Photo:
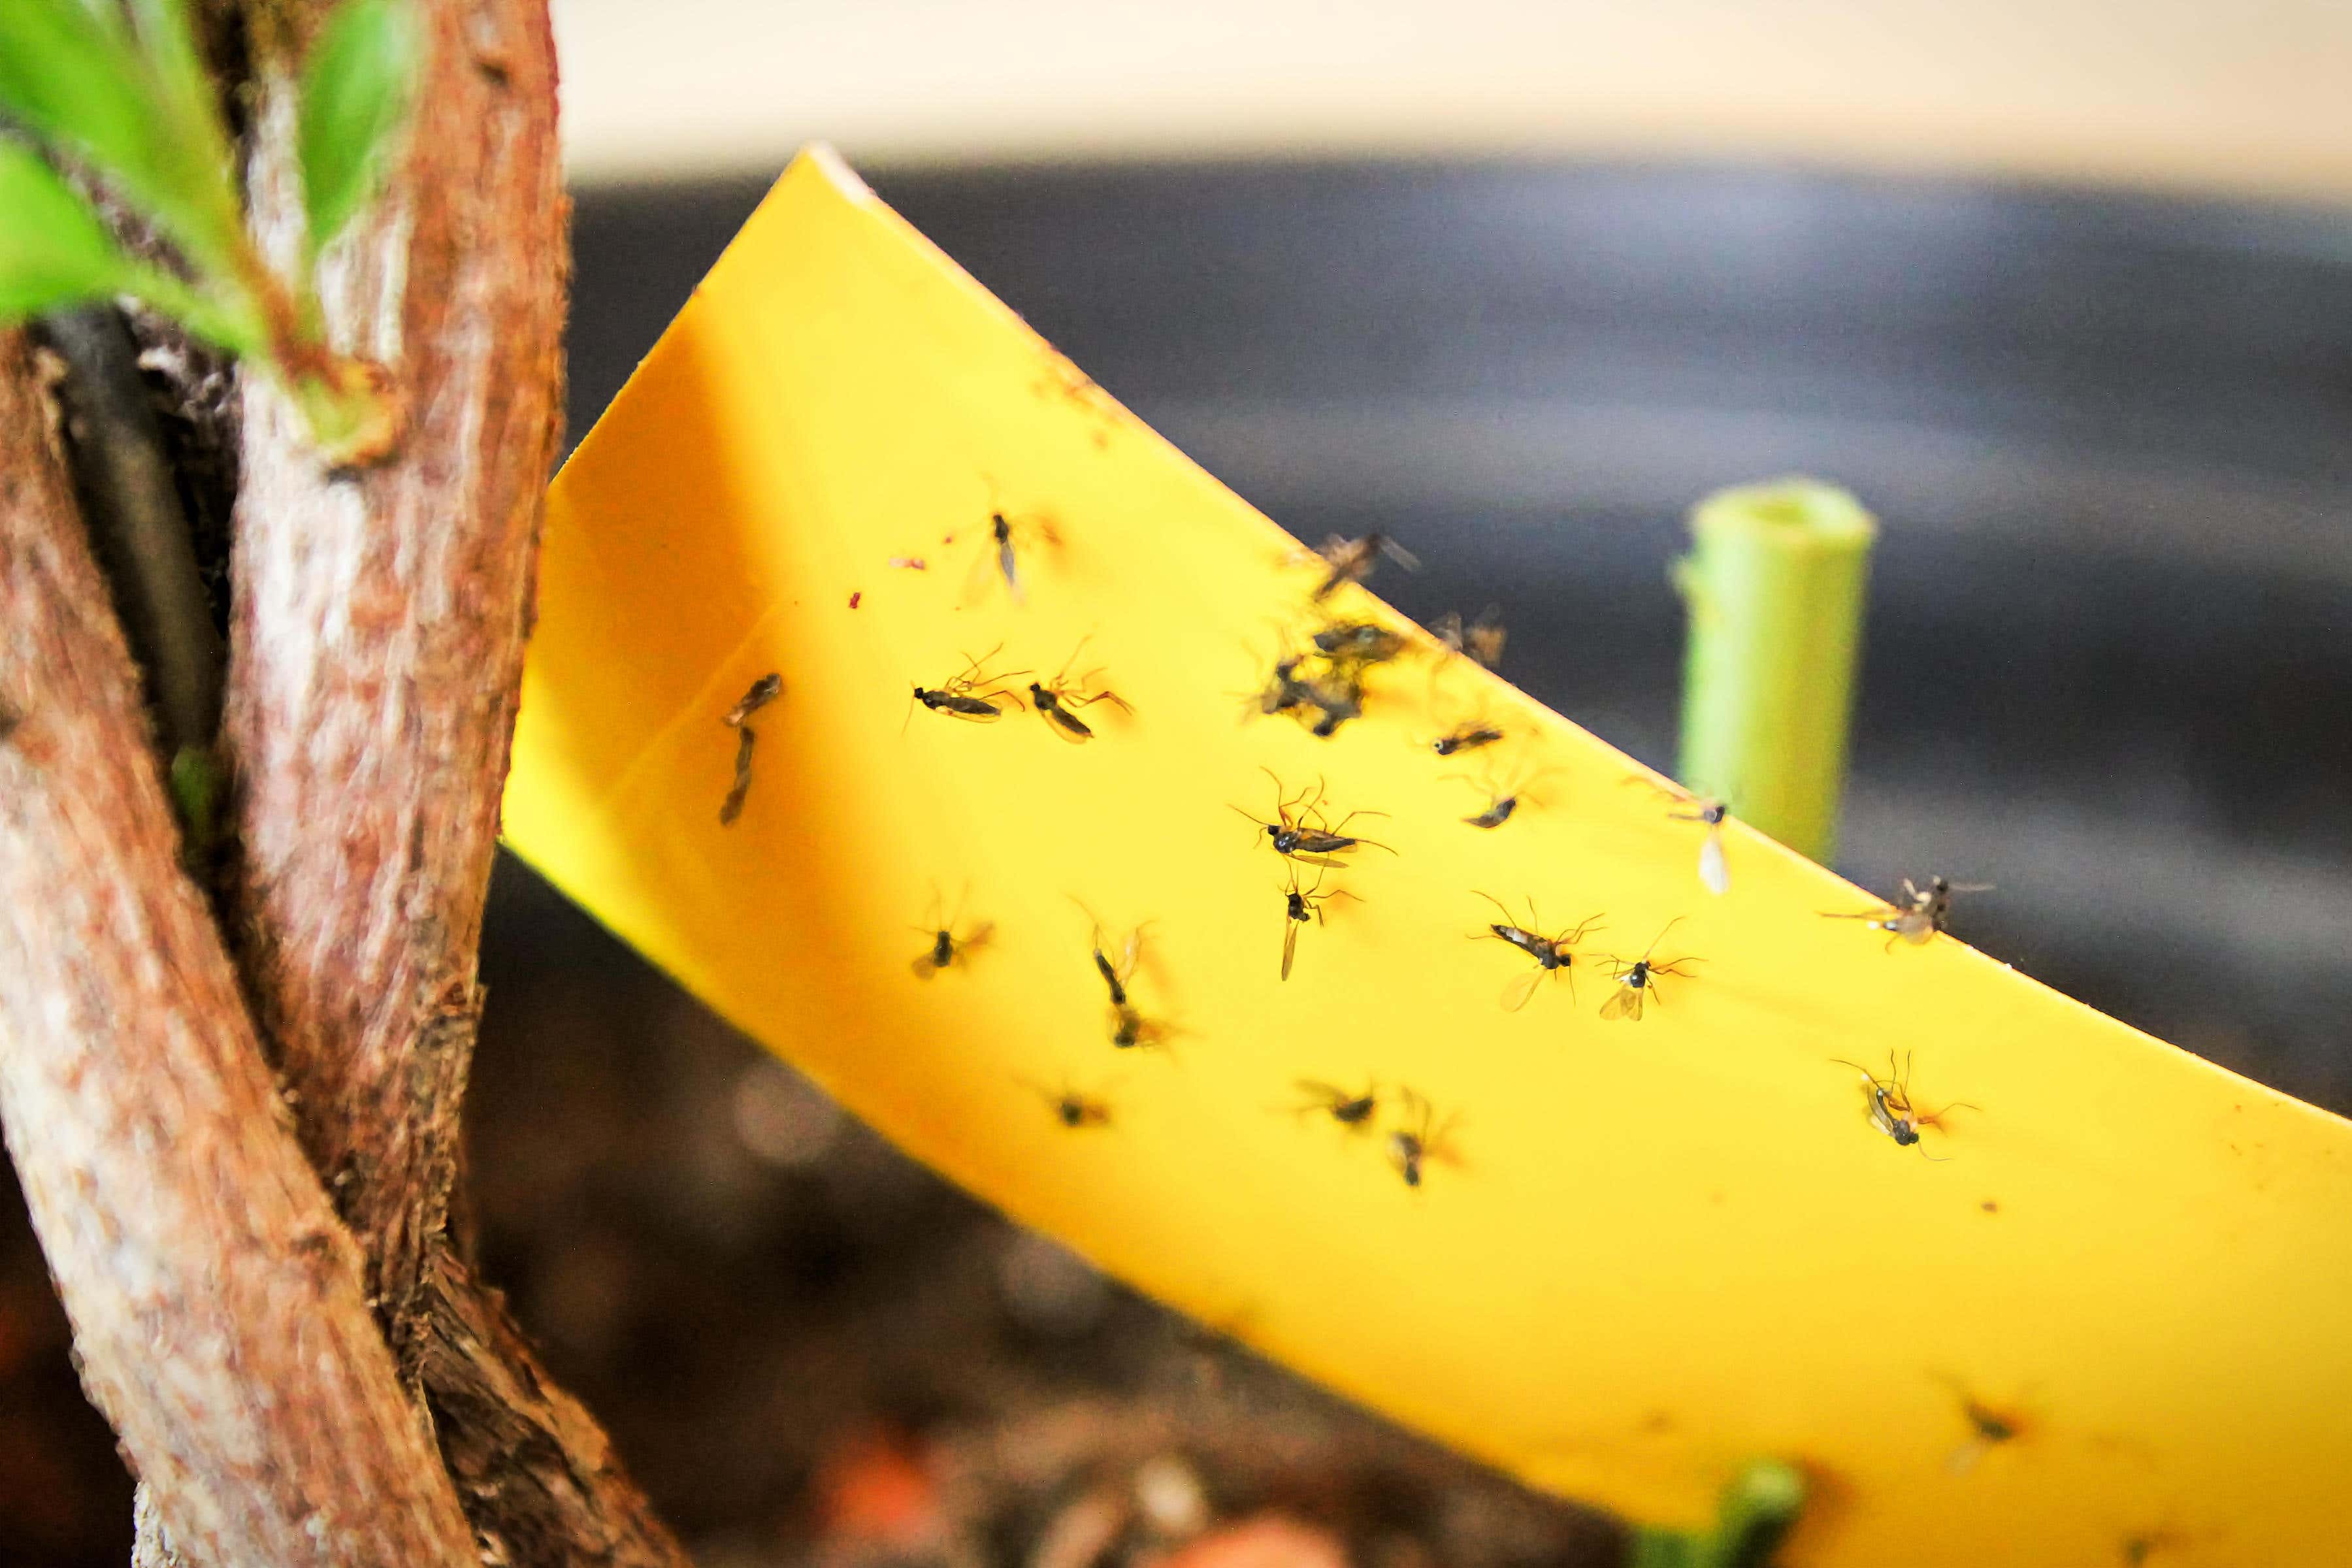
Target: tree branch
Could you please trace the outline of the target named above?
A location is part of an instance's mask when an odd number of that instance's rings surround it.
[[[216,1564],[463,1564],[474,1561],[470,1531],[364,1304],[359,1255],[291,1134],[203,898],[178,870],[176,832],[155,773],[133,668],[81,531],[24,337],[0,335],[0,1115],[28,1205],[73,1326],[85,1389],[113,1423],[169,1536],[199,1562]]]
[[[505,1562],[685,1563],[583,1412],[551,1387],[498,1306],[447,1252],[460,1106],[480,1005],[477,952],[528,625],[542,492],[558,450],[568,234],[555,127],[554,64],[545,0],[418,0],[430,48],[410,147],[361,232],[338,245],[320,274],[331,342],[389,364],[408,405],[406,434],[388,461],[360,473],[329,471],[306,447],[301,422],[276,391],[248,378],[244,412],[226,747],[240,790],[233,900],[247,981],[289,1087],[303,1143],[367,1255],[372,1295],[403,1373],[421,1384],[477,1528]],[[247,0],[254,72],[247,175],[253,222],[263,248],[284,264],[302,235],[290,84],[302,31],[325,7],[310,0]],[[510,1485],[485,1470],[501,1454],[536,1478]]]

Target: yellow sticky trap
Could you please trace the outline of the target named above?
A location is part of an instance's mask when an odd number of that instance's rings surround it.
[[[1352,585],[1328,605],[1412,634],[1406,658],[1372,673],[1365,714],[1322,741],[1288,717],[1244,717],[1322,576],[1292,541],[1137,422],[821,153],[793,164],[554,484],[506,824],[516,849],[624,938],[919,1157],[1147,1290],[1363,1402],[1549,1489],[1654,1521],[1694,1522],[1748,1456],[1800,1460],[1817,1485],[1788,1560],[1835,1565],[2120,1563],[2145,1540],[2165,1563],[2319,1563],[2352,1542],[2351,1145],[2346,1123],[2096,1015],[1943,936],[1916,947],[1820,914],[1875,901],[1738,824],[1726,826],[1730,890],[1712,897],[1696,875],[1702,838],[1619,752],[1455,658]],[[1081,709],[1097,738],[1076,744],[1030,711],[977,723],[912,704],[978,656],[1047,676],[1077,657],[1133,709]],[[1376,840],[1323,874],[1329,901],[1281,980],[1288,864],[1234,807],[1275,816],[1266,768],[1293,792],[1326,783],[1328,816]],[[1499,998],[1536,961],[1489,933],[1488,893],[1557,931],[1604,920],[1517,1013]],[[1873,1124],[1860,1063],[1885,1077],[1890,1047],[1909,1053],[1915,1110],[1969,1101],[1904,1147]],[[1144,928],[1129,1003],[1164,1038],[1126,1050],[1089,943],[1097,917],[1115,966],[1124,931]],[[1672,921],[1654,956],[1696,960],[1659,982],[1638,1022],[1601,1017],[1612,978]],[[1542,783],[1500,828],[1467,825],[1487,798],[1448,774],[1489,762]],[[783,694],[745,721],[758,736],[740,818],[720,826],[740,747],[727,713],[770,670]],[[1394,1158],[1412,1090],[1445,1127],[1409,1188]],[[1489,752],[1441,762],[1424,742],[1475,717],[1511,733]],[[1300,1079],[1377,1092],[1378,1110],[1355,1128],[1314,1107]],[[993,932],[927,979],[934,926]],[[1019,604],[996,565],[992,511],[1012,521]],[[1108,1124],[1056,1114],[1065,1092],[1108,1109]]]

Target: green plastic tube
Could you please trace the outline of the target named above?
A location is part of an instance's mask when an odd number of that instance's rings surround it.
[[[1701,500],[1690,515],[1694,551],[1675,564],[1674,580],[1687,606],[1688,622],[1679,774],[1687,788],[1724,801],[1735,816],[1801,852],[1825,863],[1834,851],[1870,552],[1878,528],[1873,516],[1846,490],[1810,479],[1792,478],[1719,490]]]

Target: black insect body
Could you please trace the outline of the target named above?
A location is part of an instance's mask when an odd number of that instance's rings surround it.
[[[991,511],[989,531],[965,585],[963,600],[970,604],[985,595],[990,578],[1000,579],[1014,605],[1025,604],[1025,584],[1020,562],[1020,550],[1034,544],[1057,545],[1060,539],[1050,524],[1035,519],[1015,520],[1001,510]]]
[[[1317,650],[1336,666],[1343,665],[1360,668],[1396,658],[1406,645],[1402,634],[1371,622],[1334,622],[1315,633],[1311,640]]]
[[[1653,958],[1656,945],[1682,917],[1677,916],[1663,928],[1643,957],[1631,963],[1612,959],[1612,973],[1618,986],[1600,1009],[1602,1019],[1621,1018],[1638,1022],[1643,1016],[1645,997],[1657,994],[1657,978],[1668,974],[1686,977],[1687,972],[1680,966],[1698,960],[1690,956],[1660,963]]]
[[[1413,1089],[1400,1089],[1399,1098],[1404,1107],[1404,1125],[1391,1131],[1387,1140],[1387,1154],[1407,1186],[1416,1188],[1422,1184],[1426,1163],[1450,1159],[1446,1138],[1454,1119],[1449,1116],[1444,1123],[1438,1123],[1431,1101]]]
[[[1088,1099],[1074,1092],[1065,1091],[1052,1098],[1050,1104],[1055,1117],[1065,1127],[1075,1129],[1106,1126],[1111,1121],[1110,1107],[1101,1101]]]
[[[1507,738],[1504,731],[1484,723],[1464,723],[1429,744],[1431,749],[1438,757],[1448,757],[1489,746]]]
[[[1362,846],[1389,848],[1372,840],[1340,832],[1356,816],[1381,813],[1351,812],[1336,825],[1328,824],[1319,809],[1325,788],[1320,780],[1313,789],[1287,797],[1277,776],[1265,770],[1276,784],[1278,817],[1273,821],[1258,818],[1239,805],[1232,808],[1261,826],[1277,853],[1291,858],[1323,867],[1339,867],[1345,864],[1335,857]]]
[[[729,727],[740,727],[756,711],[776,700],[782,690],[781,672],[771,672],[756,679],[739,700],[721,720]]]
[[[1701,845],[1698,859],[1698,873],[1703,885],[1712,893],[1721,895],[1728,890],[1729,876],[1722,836],[1722,825],[1728,813],[1727,803],[1711,796],[1693,801],[1693,811],[1669,813],[1671,819],[1704,823],[1707,830]]]
[[[1370,1085],[1360,1093],[1315,1079],[1298,1079],[1295,1086],[1303,1097],[1301,1102],[1293,1108],[1298,1113],[1321,1112],[1346,1128],[1359,1131],[1370,1126],[1380,1102],[1377,1085]]]
[[[1485,810],[1477,814],[1462,819],[1465,824],[1483,828],[1494,828],[1501,826],[1508,820],[1520,804],[1520,797],[1515,794],[1496,799]]]
[[[1323,877],[1320,871],[1313,887],[1302,889],[1295,864],[1290,869],[1289,881],[1286,889],[1285,931],[1279,977],[1286,981],[1292,970],[1299,931],[1307,922],[1323,923],[1323,904],[1337,897],[1355,900],[1357,896],[1342,889],[1328,893],[1320,892]]]
[[[931,937],[930,945],[911,963],[916,978],[929,980],[944,969],[954,966],[985,945],[993,933],[992,922],[977,922],[960,935],[955,932],[956,917],[940,920],[940,900],[935,892],[929,923],[912,928]]]
[[[1326,575],[1311,596],[1319,603],[1345,583],[1360,583],[1369,577],[1382,554],[1394,560],[1410,571],[1418,569],[1418,560],[1383,533],[1371,532],[1353,540],[1331,534],[1316,552],[1328,568]]]
[[[718,818],[721,826],[730,826],[739,818],[747,800],[751,782],[751,768],[757,735],[747,721],[757,711],[779,697],[783,688],[780,672],[771,672],[754,680],[740,699],[721,719],[722,723],[739,731],[732,783],[720,808]]]
[[[1131,715],[1131,706],[1107,688],[1096,688],[1091,684],[1100,673],[1098,669],[1073,679],[1068,670],[1085,647],[1083,639],[1063,668],[1049,682],[1032,681],[1028,687],[1034,709],[1058,736],[1077,744],[1092,739],[1096,731],[1078,716],[1076,710],[1106,701]]]
[[[1901,1147],[1918,1146],[1923,1128],[1944,1131],[1943,1118],[1955,1109],[1980,1109],[1969,1102],[1954,1102],[1933,1113],[1919,1110],[1909,1092],[1910,1053],[1889,1053],[1889,1075],[1883,1079],[1848,1059],[1832,1058],[1833,1063],[1853,1068],[1863,1077],[1865,1110],[1871,1125]],[[1937,1160],[1923,1149],[1922,1156]]]
[[[1535,960],[1538,967],[1515,977],[1504,989],[1500,1000],[1504,1010],[1515,1012],[1522,1008],[1547,977],[1556,974],[1567,977],[1574,1000],[1573,948],[1601,923],[1601,916],[1591,917],[1575,928],[1549,937],[1533,928],[1540,920],[1530,901],[1530,926],[1517,925],[1507,907],[1488,894],[1481,893],[1505,918],[1500,921],[1489,922],[1486,934],[1505,942]]]
[[[1027,670],[993,674],[986,673],[984,664],[1003,649],[1001,645],[987,654],[969,660],[963,669],[935,689],[914,683],[908,711],[910,717],[915,702],[930,710],[973,722],[991,722],[1002,718],[1007,708],[1017,710],[1023,706],[1019,695],[1003,685]]]
[[[1902,883],[1902,899],[1869,911],[1851,913],[1823,911],[1825,917],[1861,920],[1871,929],[1887,933],[1886,951],[1890,951],[1897,941],[1915,945],[1924,944],[1946,930],[1952,897],[1958,893],[1992,890],[1990,884],[1953,884],[1938,874],[1923,889],[1906,878]]]

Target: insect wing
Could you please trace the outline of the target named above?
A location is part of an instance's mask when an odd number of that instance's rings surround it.
[[[1285,919],[1285,933],[1280,971],[1281,978],[1286,981],[1292,970],[1301,922],[1291,919],[1286,910]]]
[[[1626,984],[1621,982],[1615,991],[1601,1005],[1600,1015],[1602,1019],[1622,1018],[1638,1023],[1643,1015],[1644,988]]]
[[[1711,831],[1703,843],[1698,857],[1698,873],[1701,882],[1711,893],[1719,896],[1727,892],[1730,879],[1724,846],[1718,831]]]
[[[915,978],[927,981],[934,977],[942,966],[935,961],[935,953],[930,950],[927,950],[912,962],[910,967]]]
[[[1522,1009],[1532,996],[1547,973],[1545,969],[1538,968],[1527,971],[1517,976],[1504,988],[1500,997],[1501,1005],[1505,1011],[1515,1012]]]
[[[1083,743],[1094,738],[1092,729],[1057,701],[1049,702],[1040,698],[1034,709],[1058,737],[1073,743]]]

